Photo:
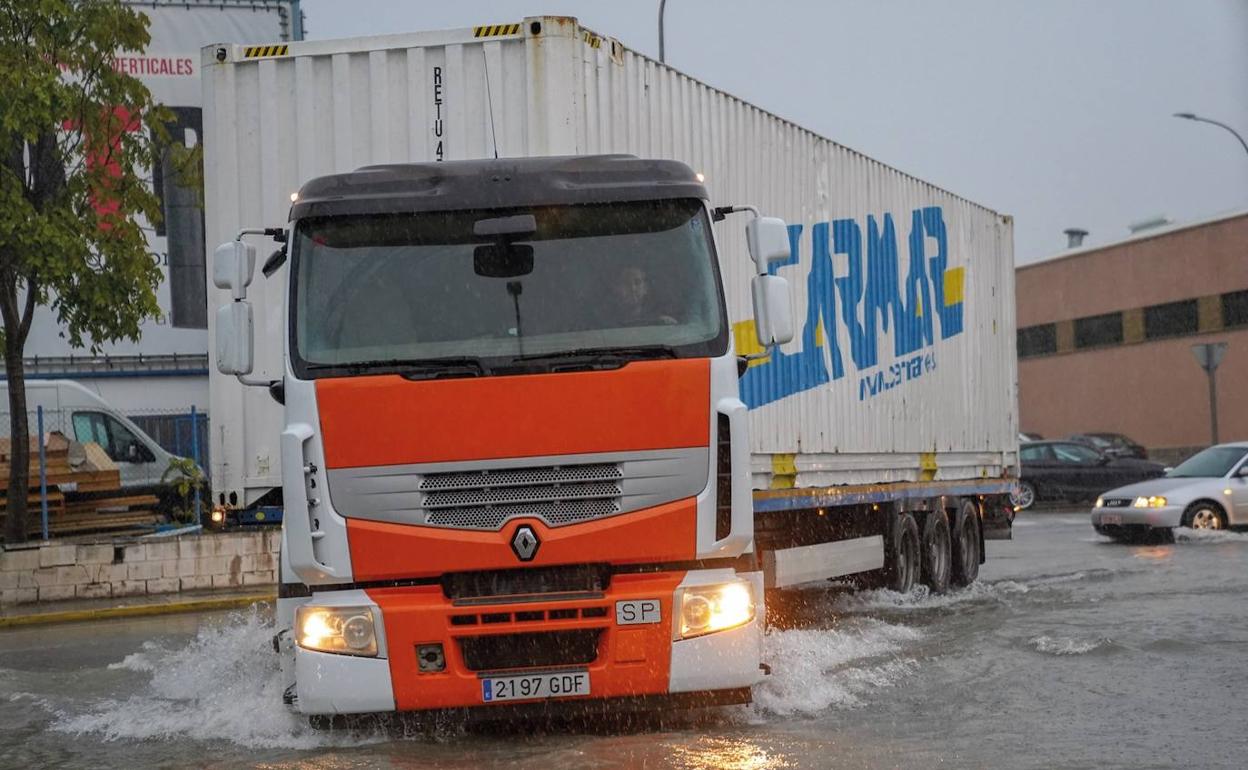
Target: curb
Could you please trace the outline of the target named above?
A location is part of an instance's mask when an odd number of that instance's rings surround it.
[[[82,609],[51,612],[32,613],[24,615],[0,616],[0,629],[34,625],[67,623],[119,618],[144,617],[193,612],[246,608],[257,602],[275,600],[275,594],[255,594],[225,598],[204,599],[152,604],[109,607],[94,609]]]

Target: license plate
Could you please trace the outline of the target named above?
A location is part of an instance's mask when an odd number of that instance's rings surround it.
[[[588,672],[573,672],[538,674],[486,678],[482,680],[482,692],[483,702],[557,698],[590,695],[590,684]]]
[[[659,600],[657,599],[626,600],[616,601],[616,621],[618,625],[653,624],[661,622],[661,606]]]
[[[1122,518],[1121,514],[1101,514],[1100,524],[1104,525],[1120,525],[1122,522]]]

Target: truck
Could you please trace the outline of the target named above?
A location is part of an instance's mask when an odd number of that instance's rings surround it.
[[[938,592],[975,581],[989,538],[1010,536],[1018,443],[1011,219],[877,162],[650,59],[567,18],[548,16],[454,30],[261,46],[214,45],[204,48],[206,229],[220,245],[209,261],[217,309],[211,320],[212,483],[219,507],[283,506],[275,648],[282,657],[286,704],[317,719],[364,713],[465,709],[487,715],[746,703],[771,664],[762,654],[769,596],[828,579],[907,592],[919,582]]]

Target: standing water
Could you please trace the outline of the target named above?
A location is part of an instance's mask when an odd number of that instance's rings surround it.
[[[1248,686],[1248,534],[1181,534],[1171,546],[1121,546],[1094,536],[1084,516],[1036,515],[1018,522],[1014,542],[991,542],[979,584],[943,595],[814,587],[785,597],[786,623],[768,633],[765,656],[773,672],[746,706],[635,721],[549,725],[469,726],[418,720],[354,730],[317,731],[282,706],[277,660],[270,647],[271,617],[267,609],[13,630],[0,633],[0,765],[7,767],[88,766],[93,768],[157,766],[266,767],[592,767],[773,768],[828,767],[1242,767],[1248,744],[1239,720]]]

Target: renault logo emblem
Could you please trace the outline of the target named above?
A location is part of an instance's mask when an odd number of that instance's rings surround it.
[[[511,548],[518,558],[524,562],[531,561],[535,556],[540,545],[540,541],[531,527],[527,525],[523,525],[517,528],[511,540]]]

